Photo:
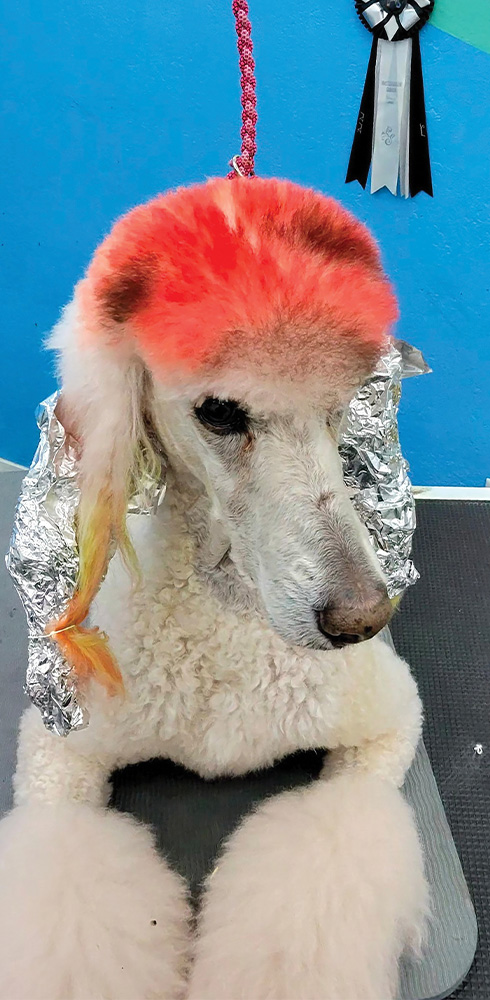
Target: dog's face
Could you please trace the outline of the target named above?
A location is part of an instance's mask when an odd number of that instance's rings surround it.
[[[171,463],[177,472],[190,473],[201,484],[202,492],[197,514],[199,546],[209,574],[218,578],[225,560],[230,578],[230,559],[241,586],[247,588],[278,633],[289,643],[327,649],[370,638],[386,624],[392,612],[383,577],[366,532],[352,506],[344,481],[337,445],[338,430],[342,414],[304,403],[291,411],[286,404],[274,410],[259,409],[246,402],[202,394],[199,398],[160,399],[158,407],[160,430]]]
[[[377,563],[346,494],[336,445],[335,414],[343,409],[378,359],[398,310],[375,244],[363,226],[332,200],[285,181],[257,179],[252,182],[216,180],[190,189],[181,189],[138,208],[119,221],[98,250],[78,291],[85,342],[104,347],[122,372],[137,359],[145,364],[161,411],[162,438],[175,468],[183,466],[200,481],[204,500],[194,526],[200,545],[200,562],[223,584],[223,555],[227,553],[227,579],[236,595],[249,595],[287,641],[328,648],[370,637],[387,622],[391,608]],[[124,430],[108,460],[112,482],[121,482],[125,457]],[[94,478],[92,457],[87,450],[87,482]],[[130,426],[139,423],[132,408]]]
[[[381,573],[344,487],[336,443],[336,414],[342,410],[381,354],[397,311],[395,298],[383,271],[377,246],[365,228],[332,200],[283,180],[239,178],[179,189],[135,209],[120,220],[98,249],[51,341],[60,351],[60,371],[66,403],[80,434],[79,581],[57,632],[74,637],[64,629],[83,620],[107,566],[112,538],[131,561],[125,522],[127,490],[153,453],[146,424],[155,423],[175,471],[197,478],[200,498],[193,513],[201,567],[215,579],[226,576],[235,595],[264,613],[286,641],[325,648],[369,638],[387,622],[391,610]],[[78,644],[79,662],[93,672],[93,664]],[[105,673],[103,650],[99,649],[97,669]]]

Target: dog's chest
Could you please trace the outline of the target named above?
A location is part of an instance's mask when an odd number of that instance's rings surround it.
[[[123,670],[127,695],[116,720],[126,738],[136,743],[139,756],[165,755],[206,775],[243,772],[264,765],[296,749],[325,746],[338,715],[337,676],[341,663],[337,654],[289,648],[268,625],[249,614],[239,614],[218,603],[184,562],[179,569],[178,560],[164,586],[145,586],[145,590],[123,600],[107,587],[100,614]]]

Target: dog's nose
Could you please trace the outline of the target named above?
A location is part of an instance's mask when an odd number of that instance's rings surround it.
[[[335,648],[340,648],[348,644],[361,642],[371,638],[379,632],[390,620],[394,610],[385,587],[376,589],[372,596],[359,603],[353,604],[340,602],[328,604],[325,608],[318,612],[318,622],[320,630],[330,641]]]

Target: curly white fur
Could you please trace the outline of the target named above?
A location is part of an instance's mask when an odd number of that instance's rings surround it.
[[[150,832],[127,817],[81,805],[65,803],[54,806],[31,804],[16,808],[0,825],[0,995],[3,1000],[161,1000],[183,996],[188,940],[188,910],[184,888],[180,880],[157,855]]]
[[[0,850],[4,859],[0,919],[5,927],[5,977],[0,986],[1,1000],[126,998],[179,996],[184,913],[181,891],[141,831],[95,808],[107,802],[107,778],[115,767],[161,754],[207,775],[242,773],[268,764],[294,749],[321,746],[336,749],[327,759],[325,777],[309,790],[277,798],[242,826],[209,888],[191,1000],[386,1000],[395,995],[396,961],[408,937],[421,932],[426,895],[420,850],[410,813],[394,786],[401,784],[420,734],[421,714],[416,686],[405,664],[381,639],[333,652],[291,648],[254,614],[225,608],[202,584],[192,567],[193,543],[179,510],[169,498],[158,532],[153,521],[136,521],[133,534],[144,572],[144,587],[133,595],[123,567],[115,559],[98,601],[97,618],[108,630],[125,676],[126,698],[109,700],[93,689],[90,727],[64,741],[45,731],[36,710],[29,710],[23,721],[15,786],[18,808],[3,826]],[[51,993],[34,992],[16,960],[15,941],[44,944],[44,968]],[[111,939],[111,919],[127,920],[124,941],[129,992],[124,993],[117,949],[105,948],[100,969],[88,956],[96,940]],[[168,936],[167,948],[155,947],[154,965],[145,961],[136,934],[159,899],[161,933]],[[74,937],[62,936],[55,962],[49,948],[70,916]],[[84,993],[68,978],[67,966],[85,969]],[[119,863],[135,877],[125,893],[119,893]],[[159,976],[160,992],[146,993],[154,968]],[[20,898],[22,926],[9,915]],[[30,847],[32,870],[26,871],[21,859]],[[107,910],[93,905],[103,890]],[[143,940],[150,950],[157,935]]]
[[[308,789],[284,794],[270,801],[244,822],[232,838],[208,885],[188,1000],[370,1000],[389,1000],[396,996],[398,956],[407,944],[418,946],[427,903],[421,855],[411,813],[399,792],[382,779],[346,773]]]
[[[332,437],[321,414],[272,417],[253,458],[237,443],[219,446],[198,436],[188,401],[153,399],[153,417],[170,459],[167,498],[157,516],[130,524],[142,571],[142,586],[133,589],[118,557],[114,558],[94,608],[94,620],[107,631],[124,678],[125,697],[110,699],[94,684],[87,692],[91,718],[89,727],[63,741],[45,730],[35,710],[26,712],[20,734],[14,810],[0,827],[0,1000],[176,1000],[182,995],[186,948],[189,944],[185,896],[181,884],[157,855],[148,834],[128,819],[106,813],[109,777],[114,768],[156,756],[166,756],[208,777],[239,774],[265,766],[300,748],[331,749],[322,778],[306,791],[279,797],[247,820],[230,845],[208,889],[190,992],[192,1000],[382,1000],[395,996],[397,962],[406,942],[420,936],[427,899],[422,860],[412,816],[399,791],[420,735],[422,706],[407,665],[380,638],[334,651],[317,630],[313,610],[316,601],[378,583],[382,577],[343,487]],[[79,415],[90,410],[91,379],[65,347],[65,376]],[[92,406],[121,390],[121,377],[104,381],[99,373],[93,384]],[[134,422],[120,400],[113,412],[115,437],[135,434]],[[107,442],[91,443],[94,466],[107,467]],[[144,380],[135,379],[127,403],[135,411]],[[276,486],[285,498],[273,505]],[[87,426],[98,430],[94,411]],[[117,442],[123,457],[129,441]]]

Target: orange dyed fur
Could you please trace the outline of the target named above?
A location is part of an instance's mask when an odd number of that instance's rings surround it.
[[[76,625],[72,625],[56,633],[53,637],[56,641],[67,663],[74,669],[79,680],[85,682],[92,678],[100,682],[111,695],[123,692],[123,680],[118,666],[110,649],[107,637],[98,628],[88,629]],[[51,629],[60,628],[60,622],[47,628],[47,633],[52,635]]]
[[[131,211],[120,220],[97,250],[80,290],[81,302],[93,336],[116,340],[118,326],[126,321],[145,361],[154,372],[166,372],[174,366],[185,371],[212,364],[231,335],[239,352],[242,339],[252,342],[257,365],[284,323],[293,322],[297,338],[306,337],[313,321],[323,329],[325,342],[336,341],[348,350],[352,340],[372,363],[397,312],[395,297],[381,268],[377,246],[365,227],[333,200],[287,181],[237,179],[213,179],[206,184],[171,192]]]
[[[122,676],[108,644],[107,637],[96,628],[83,628],[81,624],[87,616],[92,601],[99,587],[108,565],[110,545],[113,538],[118,539],[121,548],[125,548],[125,502],[116,502],[106,487],[99,494],[95,504],[86,511],[87,501],[82,497],[78,513],[79,572],[75,592],[65,611],[58,621],[48,624],[46,631],[57,643],[65,659],[74,668],[80,680],[86,680],[93,676],[103,684],[111,694],[123,689]]]

